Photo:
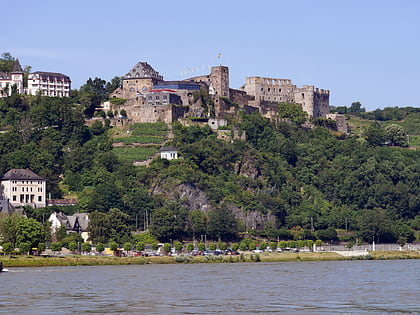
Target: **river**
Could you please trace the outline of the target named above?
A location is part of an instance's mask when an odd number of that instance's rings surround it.
[[[392,260],[386,261],[281,262],[273,263],[195,264],[108,266],[20,268],[13,268],[7,273],[0,274],[0,313],[5,314],[205,314],[265,314],[272,313],[295,314],[411,314],[420,314],[420,260]]]

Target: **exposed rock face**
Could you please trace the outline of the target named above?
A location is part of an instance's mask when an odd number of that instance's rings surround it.
[[[239,208],[232,204],[226,206],[230,209],[238,221],[244,224],[244,228],[247,230],[253,228],[259,230],[263,230],[267,222],[272,222],[274,225],[276,222],[275,216],[270,213],[265,214],[265,215],[258,211],[245,211]]]
[[[197,209],[202,211],[206,213],[211,210],[211,206],[208,199],[206,195],[203,191],[193,184],[189,183],[184,183],[176,185],[168,185],[168,182],[164,181],[156,184],[152,189],[151,193],[155,195],[163,195],[167,199],[174,201],[178,200],[191,211]]]
[[[254,180],[261,176],[261,172],[260,171],[255,165],[256,163],[255,158],[248,154],[247,154],[243,157],[242,161],[236,163],[235,168],[235,170],[238,175],[242,175],[246,177],[250,178]]]

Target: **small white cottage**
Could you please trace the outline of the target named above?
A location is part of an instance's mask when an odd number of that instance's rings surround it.
[[[161,159],[165,159],[169,160],[178,159],[178,151],[176,148],[172,148],[168,147],[169,148],[162,148],[160,151],[160,153]]]

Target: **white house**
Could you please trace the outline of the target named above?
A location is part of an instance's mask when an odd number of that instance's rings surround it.
[[[22,94],[24,92],[23,79],[23,75],[24,73],[22,69],[18,59],[16,59],[14,64],[13,69],[10,73],[6,73],[0,72],[0,97],[5,97],[11,95],[13,85],[16,85],[17,90],[17,94],[18,93]]]
[[[45,72],[38,71],[33,73],[29,74],[28,81],[28,86],[27,90],[28,94],[32,95],[36,95],[39,93],[42,95],[54,97],[70,97],[71,82],[70,78],[63,74],[59,73]]]
[[[48,219],[49,222],[51,222],[51,231],[53,234],[62,226],[66,226],[66,234],[73,233],[79,233],[85,242],[89,239],[88,231],[89,217],[88,213],[77,213],[73,215],[67,215],[61,212],[53,212]]]
[[[178,151],[176,148],[172,148],[168,147],[169,148],[162,148],[160,151],[160,153],[161,159],[165,159],[169,160],[178,159]]]
[[[40,207],[46,207],[46,180],[28,169],[11,169],[1,178],[0,193],[0,198],[4,200],[9,200],[14,207],[27,205],[35,208]]]

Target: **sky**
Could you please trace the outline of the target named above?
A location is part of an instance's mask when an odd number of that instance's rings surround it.
[[[420,81],[420,0],[351,0],[301,0],[297,1],[271,0],[250,1],[220,0],[195,1],[187,0],[130,0],[108,1],[104,0],[40,1],[23,0],[18,2],[2,1],[1,7],[3,31],[0,40],[0,53],[8,52],[20,61],[22,66],[31,65],[33,71],[59,72],[70,76],[73,89],[77,89],[90,78],[98,77],[109,81],[115,76],[124,76],[138,61],[146,61],[167,80],[177,80],[210,73],[209,67],[221,64],[229,67],[231,88],[238,88],[244,84],[246,77],[257,76],[292,80],[297,86],[308,85],[330,90],[330,105],[349,106],[357,100],[368,110],[387,107],[420,107],[420,94],[418,88]]]

